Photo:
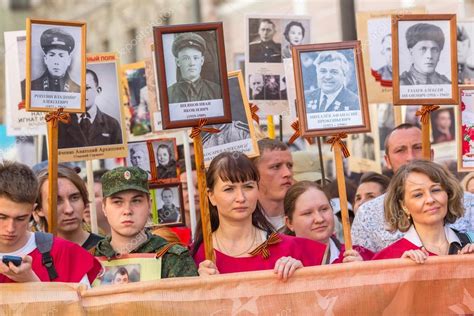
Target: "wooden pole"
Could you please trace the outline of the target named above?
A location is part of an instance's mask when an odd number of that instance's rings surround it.
[[[48,136],[48,188],[49,188],[48,192],[49,196],[48,201],[48,213],[49,217],[48,226],[48,231],[56,236],[57,234],[57,197],[58,185],[57,178],[58,156],[58,128],[53,124],[55,124],[54,120],[50,120],[47,124],[49,138]]]
[[[99,232],[97,220],[97,213],[95,199],[94,181],[93,174],[92,160],[87,160],[86,162],[87,184],[89,195],[89,202],[90,200],[89,207],[90,213],[91,229],[92,233],[97,234],[99,234]]]
[[[279,115],[279,139],[282,143],[283,139],[283,119],[282,115]]]
[[[212,234],[208,201],[207,192],[206,173],[204,163],[203,148],[202,141],[202,137],[200,133],[193,138],[195,159],[200,203],[200,209],[202,226],[203,240],[204,250],[206,259],[215,262],[215,258],[212,239]]]
[[[349,215],[348,210],[348,206],[345,181],[344,173],[343,160],[343,156],[340,143],[336,142],[334,145],[334,150],[336,173],[341,211],[342,218],[343,232],[345,248],[347,250],[352,250],[352,245],[351,236]]]
[[[325,172],[324,168],[324,164],[322,152],[321,137],[317,136],[319,137],[316,137],[317,141],[318,151],[320,163],[321,173],[322,178],[322,182],[321,183],[323,188],[325,187],[326,183]]]
[[[422,126],[422,154],[423,158],[427,160],[431,160],[431,152],[430,131],[430,113],[427,113],[426,116],[425,122],[420,118]],[[420,111],[424,108],[421,106]]]
[[[186,179],[188,186],[188,200],[190,212],[190,219],[185,219],[190,221],[191,232],[193,242],[195,239],[195,235],[197,226],[196,213],[196,209],[194,196],[195,192],[195,188],[193,180],[193,174],[190,149],[188,138],[186,131],[182,131],[182,135],[184,154],[186,170],[187,170],[186,175]]]
[[[267,118],[268,136],[271,139],[275,139],[275,127],[273,117],[272,115],[268,115]]]

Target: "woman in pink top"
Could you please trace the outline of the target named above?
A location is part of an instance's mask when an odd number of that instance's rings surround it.
[[[448,171],[439,165],[429,161],[420,160],[411,162],[400,168],[392,179],[385,200],[385,220],[390,226],[391,230],[399,230],[405,233],[404,237],[376,254],[374,259],[409,258],[418,263],[424,263],[428,256],[456,254],[466,254],[474,252],[474,246],[471,242],[472,234],[458,232],[447,226],[463,216],[464,210],[462,202],[463,192],[458,180]]]
[[[311,181],[300,181],[292,186],[286,193],[284,201],[285,217],[288,230],[288,234],[294,235],[298,237],[306,238],[323,243],[327,246],[322,264],[328,264],[369,260],[373,257],[373,253],[365,248],[356,245],[352,250],[346,250],[344,245],[334,236],[334,219],[333,210],[327,195],[318,184]]]
[[[243,154],[236,152],[231,153],[227,152],[217,156],[211,163],[206,177],[207,181],[213,245],[216,259],[215,263],[205,259],[202,241],[202,232],[199,224],[193,251],[194,260],[199,267],[199,275],[204,275],[273,269],[279,278],[286,279],[293,274],[295,270],[304,266],[313,266],[321,263],[325,248],[324,244],[305,239],[282,235],[275,233],[270,223],[266,220],[258,203],[258,188],[259,174],[251,160]]]

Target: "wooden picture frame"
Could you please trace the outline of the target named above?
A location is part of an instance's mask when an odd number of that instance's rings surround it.
[[[26,18],[26,32],[27,36],[26,47],[26,77],[22,87],[25,93],[25,106],[27,111],[48,112],[63,108],[65,113],[85,113],[85,81],[86,59],[86,22],[80,22],[32,19]]]
[[[183,196],[182,187],[181,183],[170,183],[172,184],[160,185],[150,185],[150,194],[152,198],[152,212],[154,227],[159,226],[166,226],[170,227],[181,226],[185,226],[185,220],[184,201]],[[175,207],[171,206],[174,212],[169,212],[163,213],[164,207],[169,197],[162,197],[163,190],[166,190],[171,193],[172,203]],[[176,209],[176,203],[173,202],[179,202],[179,207],[180,208]],[[164,214],[168,217],[165,218]],[[170,208],[167,210],[170,211]]]
[[[370,131],[370,124],[361,48],[360,41],[347,41],[343,42],[293,46],[293,60],[295,77],[297,112],[300,122],[300,130],[303,137],[325,136],[342,132],[349,133],[361,133]],[[319,75],[318,83],[316,89],[304,90],[304,79],[308,71],[316,71]],[[313,58],[314,68],[303,69],[302,59]],[[322,80],[323,74],[326,79]],[[324,66],[318,68],[319,64]]]
[[[222,21],[215,23],[207,23],[153,27],[155,55],[157,69],[163,129],[183,128],[197,126],[200,118],[206,118],[210,124],[231,123],[231,111],[228,84]],[[195,95],[190,95],[189,89],[194,89]]]
[[[459,85],[460,104],[457,108],[458,113],[457,117],[458,121],[457,132],[457,151],[458,171],[470,172],[474,171],[474,86]]]
[[[231,101],[232,117],[232,123],[220,124],[213,125],[212,127],[219,129],[219,133],[212,134],[207,132],[203,132],[203,150],[205,166],[208,167],[214,157],[222,152],[231,151],[238,151],[246,154],[249,158],[253,158],[259,156],[259,152],[252,115],[247,97],[246,90],[242,73],[239,69],[238,71],[233,71],[228,73],[229,89],[229,93]]]
[[[410,15],[392,15],[393,97],[393,105],[447,105],[459,103],[457,65],[456,14],[414,14]],[[424,53],[429,49],[429,53]]]

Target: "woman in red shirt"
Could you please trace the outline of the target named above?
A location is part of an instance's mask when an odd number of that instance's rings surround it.
[[[324,244],[305,239],[282,235],[275,233],[270,223],[266,220],[258,203],[258,188],[259,174],[251,160],[243,154],[236,152],[231,153],[227,152],[219,155],[212,161],[206,176],[207,181],[213,245],[216,259],[215,263],[209,260],[205,260],[202,239],[201,225],[198,225],[197,236],[193,251],[193,256],[201,275],[273,269],[278,276],[285,280],[301,267],[317,265],[321,263],[325,248]]]

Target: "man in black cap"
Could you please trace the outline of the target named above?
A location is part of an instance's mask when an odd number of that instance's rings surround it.
[[[60,123],[58,134],[58,148],[71,148],[106,145],[118,144],[122,143],[122,133],[120,124],[115,118],[101,111],[95,101],[97,97],[102,91],[97,74],[93,71],[87,68],[86,73],[86,95],[85,99],[86,107],[86,113],[71,115],[71,122],[67,124]]]
[[[461,25],[457,25],[457,46],[458,68],[458,84],[470,84],[474,83],[474,67],[470,43],[470,39],[465,27]]]
[[[260,38],[257,42],[250,43],[249,50],[249,62],[270,63],[282,63],[281,44],[273,41],[273,38],[276,32],[276,28],[274,22],[269,19],[262,19],[259,24],[258,34]]]
[[[439,61],[440,54],[445,42],[445,37],[441,28],[435,25],[427,23],[418,23],[409,27],[406,33],[407,46],[412,58],[412,63],[410,70],[403,72],[400,76],[400,85],[416,85],[439,84],[450,84],[451,82],[447,77],[436,72],[436,67]]]
[[[41,76],[31,82],[31,90],[42,91],[72,92],[76,93],[80,93],[80,86],[71,79],[68,72],[72,59],[71,53],[74,49],[75,46],[74,39],[70,34],[59,28],[52,28],[43,32],[40,39],[41,45],[44,52],[44,63],[47,69]]]
[[[172,47],[172,51],[175,58],[176,65],[179,70],[177,82],[168,87],[168,93],[169,103],[174,103],[207,100],[220,99],[222,98],[220,86],[214,82],[201,78],[201,69],[204,62],[204,54],[206,50],[206,42],[201,36],[195,33],[181,33],[175,37]]]

